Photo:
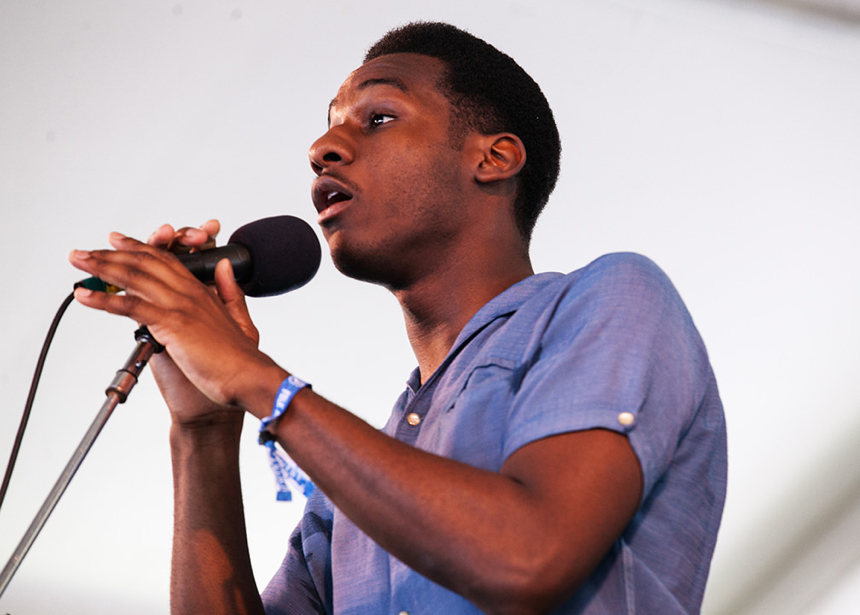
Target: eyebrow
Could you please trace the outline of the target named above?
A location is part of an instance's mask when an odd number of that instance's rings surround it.
[[[356,88],[357,91],[361,91],[374,86],[386,85],[394,87],[404,92],[409,92],[409,89],[406,84],[402,79],[395,77],[384,77],[382,78],[373,78],[360,82]],[[327,125],[330,125],[330,116],[332,107],[337,103],[337,99],[335,96],[329,103],[327,114]]]
[[[368,79],[360,83],[356,89],[360,91],[378,85],[387,85],[392,86],[404,92],[410,91],[406,84],[402,79],[395,77],[384,77],[382,78],[374,78]]]

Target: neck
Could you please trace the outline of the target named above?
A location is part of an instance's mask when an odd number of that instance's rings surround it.
[[[474,314],[493,298],[514,284],[534,274],[528,255],[519,254],[510,258],[491,260],[485,263],[475,262],[474,258],[466,259],[458,266],[435,270],[406,288],[393,291],[402,307],[408,337],[419,365],[422,385],[434,373],[450,351],[457,337]]]

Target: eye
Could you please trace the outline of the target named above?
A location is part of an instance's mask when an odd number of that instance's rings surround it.
[[[381,113],[375,113],[370,116],[369,125],[374,128],[380,126],[394,119],[394,116]]]

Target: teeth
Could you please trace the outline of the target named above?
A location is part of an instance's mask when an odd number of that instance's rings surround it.
[[[329,193],[327,197],[327,201],[330,202],[336,197],[340,195],[340,193],[336,191]]]

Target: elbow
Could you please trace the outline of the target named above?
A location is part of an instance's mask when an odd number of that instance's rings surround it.
[[[466,597],[488,615],[537,615],[550,612],[572,596],[584,580],[575,574],[566,574],[563,570],[564,566],[558,566],[552,558],[540,557],[511,557],[487,565]]]

